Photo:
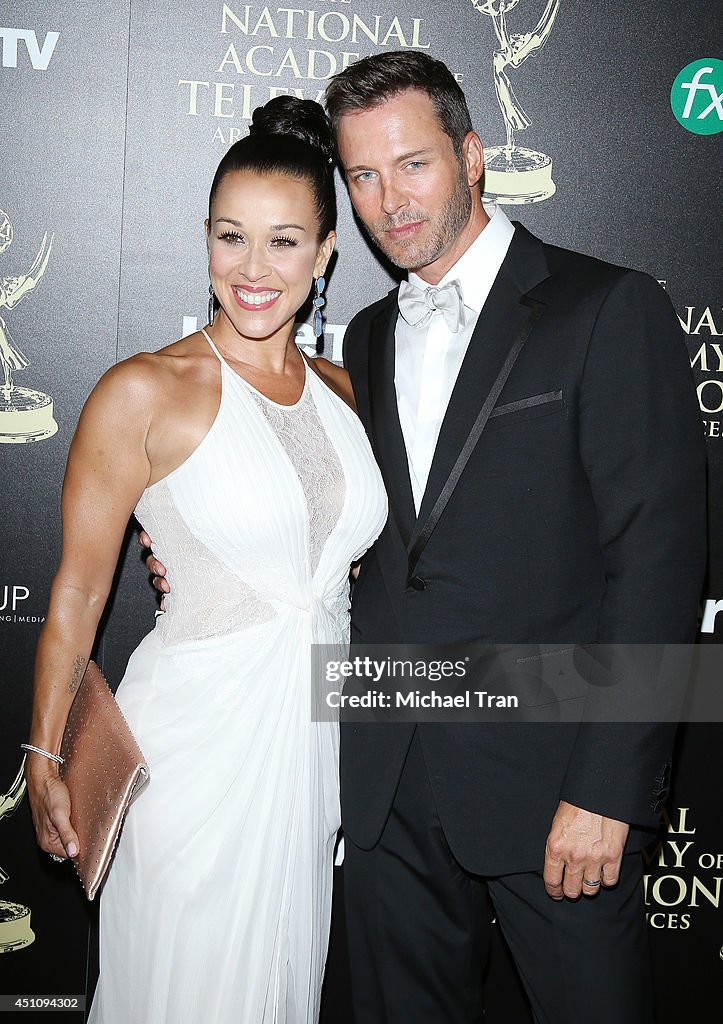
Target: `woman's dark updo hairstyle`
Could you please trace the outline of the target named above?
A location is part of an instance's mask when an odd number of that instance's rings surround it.
[[[322,107],[314,101],[283,95],[274,98],[254,111],[248,136],[234,143],[220,161],[214,177],[209,196],[209,222],[211,218],[211,206],[220,183],[227,173],[246,169],[261,175],[279,173],[307,182],[313,193],[318,222],[318,239],[322,240],[335,228],[337,215],[335,187],[333,171],[334,147],[330,124]]]

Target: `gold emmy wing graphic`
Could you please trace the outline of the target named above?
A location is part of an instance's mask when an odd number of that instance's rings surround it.
[[[0,277],[0,367],[2,374],[0,381],[0,443],[25,443],[44,440],[54,435],[59,429],[53,415],[53,400],[44,393],[15,385],[13,378],[13,373],[28,366],[28,360],[13,340],[2,314],[5,310],[11,311],[41,280],[47,267],[54,235],[45,232],[37,255],[28,272],[17,276]],[[0,255],[9,248],[13,239],[13,229],[9,217],[0,209]]]
[[[0,954],[17,950],[29,945],[34,941],[35,936],[30,926],[30,911],[28,907],[18,903],[0,900]],[[20,803],[25,792],[24,767],[25,758],[22,759],[21,766],[7,794],[0,793],[0,820],[11,815]],[[7,873],[0,867],[0,885],[9,879]]]
[[[507,144],[485,148],[485,198],[501,204],[518,205],[543,201],[556,193],[552,175],[552,160],[548,155],[515,144],[515,133],[527,129],[531,122],[514,93],[507,71],[508,67],[517,68],[543,47],[550,34],[559,8],[560,0],[548,0],[538,23],[533,31],[526,33],[510,33],[505,18],[518,4],[520,0],[471,0],[473,7],[479,12],[492,18],[494,29],[499,45],[493,56],[493,67],[496,95],[504,118]]]

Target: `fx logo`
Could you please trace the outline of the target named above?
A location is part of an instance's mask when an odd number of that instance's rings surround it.
[[[671,89],[670,101],[673,112],[679,123],[690,132],[701,135],[708,135],[723,131],[723,61],[713,58],[694,61],[685,67],[676,78]]]
[[[2,68],[18,68],[18,43],[23,42],[33,69],[43,71],[47,70],[59,37],[59,33],[52,31],[47,32],[42,47],[39,45],[35,30],[0,27],[0,39],[2,43]]]

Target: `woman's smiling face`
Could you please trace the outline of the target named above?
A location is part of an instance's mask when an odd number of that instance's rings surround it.
[[[218,324],[221,330],[230,325],[243,338],[260,341],[273,338],[293,324],[297,312],[308,297],[314,277],[323,273],[334,246],[334,231],[324,239],[318,239],[318,221],[312,192],[306,182],[279,173],[259,174],[244,170],[229,172],[221,181],[213,201],[211,222],[206,222],[211,284],[220,306]]]

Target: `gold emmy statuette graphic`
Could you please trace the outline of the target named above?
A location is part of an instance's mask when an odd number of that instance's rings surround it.
[[[11,337],[7,325],[0,312],[0,367],[2,371],[0,382],[0,443],[26,443],[47,439],[57,432],[58,426],[53,415],[53,400],[44,393],[14,385],[13,372],[26,368],[28,361]],[[28,273],[17,276],[0,277],[0,310],[11,310],[21,299],[35,288],[45,273],[52,247],[53,235],[46,232],[43,237],[39,251]],[[13,229],[9,217],[0,209],[0,253],[5,252],[11,245],[13,238]]]
[[[29,945],[34,941],[35,936],[30,926],[30,909],[22,904],[0,900],[0,954],[17,950]],[[25,757],[7,795],[0,793],[0,820],[12,814],[20,803],[26,790],[26,784],[24,778],[24,770]],[[9,879],[7,873],[0,867],[0,885]]]
[[[485,198],[499,203],[516,205],[543,201],[554,194],[555,186],[552,177],[552,161],[548,155],[515,144],[515,132],[526,130],[531,122],[515,95],[507,73],[507,67],[519,68],[527,58],[541,49],[549,36],[559,8],[560,0],[548,0],[535,30],[524,34],[508,32],[506,17],[517,5],[520,0],[470,0],[476,10],[492,18],[495,32],[499,45],[493,56],[495,90],[505,123],[507,140],[505,145],[485,147]]]

